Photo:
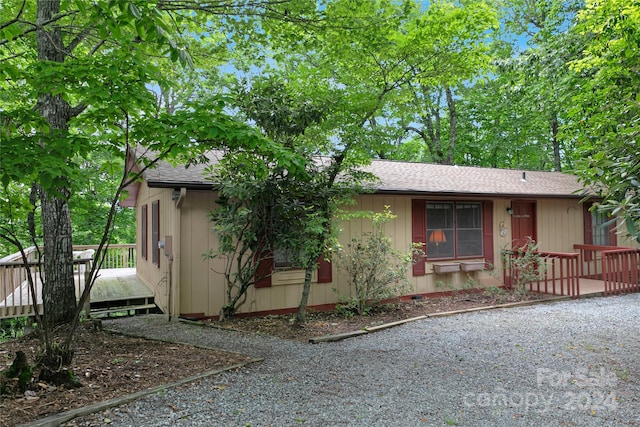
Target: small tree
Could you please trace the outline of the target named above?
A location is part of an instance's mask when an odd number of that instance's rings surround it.
[[[272,237],[272,214],[275,198],[273,187],[264,177],[266,173],[266,165],[263,159],[244,153],[236,153],[236,155],[222,160],[216,178],[219,182],[217,203],[218,207],[210,213],[210,219],[213,224],[213,230],[218,238],[218,247],[216,251],[211,250],[204,256],[223,260],[225,282],[226,302],[219,314],[222,321],[232,317],[246,301],[248,288],[272,273],[260,271],[260,266],[265,259],[271,257]]]
[[[384,228],[386,223],[396,218],[392,213],[388,205],[382,213],[359,213],[354,216],[371,219],[373,231],[364,233],[360,237],[356,237],[344,248],[337,249],[338,268],[347,272],[351,295],[338,306],[345,310],[352,311],[360,315],[368,314],[373,306],[384,300],[397,296],[402,293],[408,284],[407,275],[407,268],[414,263],[415,255],[421,254],[420,245],[411,247],[409,251],[404,253],[394,249],[390,238],[385,235]]]

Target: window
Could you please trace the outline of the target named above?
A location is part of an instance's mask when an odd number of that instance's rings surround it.
[[[586,203],[583,205],[584,213],[584,244],[591,245],[617,246],[617,241],[615,228],[616,224],[608,214],[600,211],[593,207],[593,203]]]
[[[294,268],[294,261],[298,260],[303,255],[301,250],[297,257],[295,255],[291,250],[287,248],[275,247],[273,252],[274,264],[274,268],[279,269]]]
[[[596,211],[591,211],[592,221],[592,227],[593,245],[599,245],[608,246],[611,244],[610,239],[610,232],[608,223],[609,219],[605,213]]]
[[[426,206],[426,253],[428,259],[443,259],[477,257],[483,257],[483,235],[482,204],[466,202],[439,202],[435,203],[429,202]]]
[[[152,254],[152,263],[159,267],[160,255],[160,249],[158,245],[159,241],[160,232],[159,227],[160,226],[159,221],[159,201],[154,201],[152,204],[152,246],[151,250]]]
[[[142,259],[147,260],[148,258],[147,248],[148,242],[148,236],[147,211],[148,207],[146,204],[141,207],[141,253]]]

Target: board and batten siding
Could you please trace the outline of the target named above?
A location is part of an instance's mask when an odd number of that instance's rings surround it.
[[[187,190],[179,210],[171,197],[173,189],[148,188],[143,182],[138,195],[137,208],[140,215],[142,205],[148,205],[148,260],[142,260],[138,249],[138,275],[149,287],[155,290],[158,304],[166,312],[168,304],[168,258],[162,253],[160,259],[160,269],[151,263],[151,204],[158,199],[160,204],[160,240],[167,235],[174,235],[174,267],[173,290],[180,294],[172,296],[173,313],[216,316],[226,301],[223,260],[203,257],[208,251],[217,249],[218,242],[208,216],[215,207],[216,192],[201,190]],[[492,199],[493,258],[495,267],[492,272],[483,271],[436,274],[433,267],[437,262],[425,264],[425,275],[414,276],[410,267],[406,273],[410,284],[405,291],[406,295],[435,293],[462,287],[468,279],[476,280],[478,287],[500,285],[501,272],[500,251],[512,246],[511,218],[507,211],[513,200],[497,197]],[[582,207],[576,199],[537,199],[536,204],[537,234],[540,251],[573,252],[573,244],[584,242]],[[395,249],[404,252],[410,248],[412,235],[412,199],[452,201],[462,200],[482,202],[487,199],[451,197],[420,197],[367,194],[356,197],[356,205],[345,207],[348,212],[360,211],[383,212],[386,205],[397,218],[385,224],[385,235],[392,239]],[[304,278],[304,270],[275,270],[269,287],[249,289],[246,303],[239,308],[239,313],[274,311],[297,308],[301,294]],[[335,260],[332,266],[332,282],[319,284],[315,273],[308,304],[313,307],[336,303],[340,295],[349,295],[348,279],[345,273],[338,270]],[[338,221],[340,230],[339,241],[344,247],[354,238],[372,230],[370,220],[353,219],[349,221]],[[483,257],[471,260],[484,261]],[[142,233],[139,226],[138,240]]]
[[[169,262],[164,250],[161,249],[158,257],[159,265],[153,265],[153,252],[158,249],[152,245],[153,236],[152,229],[152,207],[154,202],[158,202],[159,212],[159,240],[164,241],[166,236],[175,234],[175,207],[171,197],[172,190],[164,188],[149,188],[144,180],[140,186],[136,201],[137,232],[136,269],[138,278],[150,289],[154,291],[155,302],[162,311],[167,313],[169,308],[169,285],[168,280]],[[147,216],[147,230],[146,234],[147,256],[144,260],[142,256],[142,246],[143,232],[141,227],[143,206],[147,206],[146,210]]]
[[[348,208],[352,212],[360,210],[376,212],[383,212],[386,205],[397,218],[385,224],[385,235],[391,238],[395,249],[402,252],[408,252],[411,245],[412,229],[412,199],[420,199],[426,202],[430,200],[455,201],[460,198],[435,198],[400,196],[386,196],[373,194],[357,196],[357,204]],[[405,295],[418,294],[428,294],[446,291],[456,288],[461,288],[468,279],[476,280],[479,287],[495,285],[499,285],[494,275],[486,272],[462,272],[439,274],[434,273],[433,265],[440,262],[426,262],[424,275],[414,276],[410,267],[406,274],[411,285],[405,290]],[[498,199],[493,202],[494,207],[492,215],[494,241],[493,260],[500,260],[500,239],[504,240],[505,245],[509,235],[499,239],[498,226],[500,221],[507,221],[506,207],[508,202],[502,199]],[[342,244],[360,236],[365,232],[371,231],[371,222],[367,220],[341,222],[343,231],[340,238]],[[339,271],[338,276],[338,283],[333,283],[335,287],[348,294],[348,286],[346,277]],[[473,258],[465,261],[483,261],[483,258]],[[464,199],[470,201],[482,202],[482,199]]]
[[[561,252],[576,252],[573,248],[574,244],[584,244],[584,223],[583,208],[577,199],[541,199],[537,201],[537,232],[538,239],[537,243],[538,249],[542,251]]]

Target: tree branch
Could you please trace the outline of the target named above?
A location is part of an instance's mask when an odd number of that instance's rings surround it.
[[[25,24],[31,26],[31,28],[25,30],[22,33],[15,36],[11,39],[6,39],[0,40],[0,46],[5,45],[14,40],[20,39],[33,32],[41,28],[51,24],[65,17],[73,15],[79,12],[78,10],[74,10],[56,16],[39,24],[27,21],[23,21],[16,18],[14,22],[9,23],[4,26],[6,26],[17,23]]]
[[[19,21],[22,14],[24,10],[26,4],[26,0],[23,0],[23,1],[17,14],[16,17],[10,20],[3,24],[0,24],[0,30],[1,30]]]

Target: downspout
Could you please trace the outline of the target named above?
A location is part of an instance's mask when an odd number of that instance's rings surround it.
[[[181,207],[186,197],[187,192],[186,188],[181,188],[179,195],[175,203],[176,208],[173,227],[174,238],[173,253],[169,263],[168,320],[174,317],[179,317],[180,311],[180,296],[181,250]]]

